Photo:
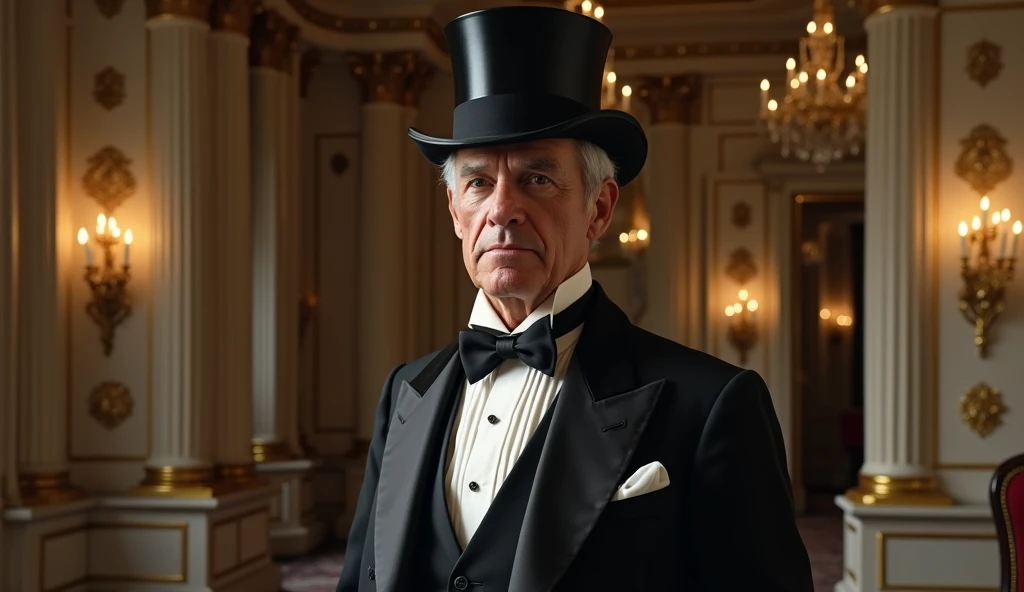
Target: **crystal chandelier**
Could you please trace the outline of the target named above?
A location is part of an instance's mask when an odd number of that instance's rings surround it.
[[[610,48],[605,64],[602,87],[602,109],[616,109],[630,113],[632,89],[629,85],[617,86],[617,76],[614,70],[614,48]],[[592,0],[565,0],[563,6],[567,10],[585,15],[602,22],[606,13],[604,7],[599,3]]]
[[[867,64],[863,55],[856,56],[855,67],[840,85],[845,65],[844,38],[835,32],[833,0],[814,0],[814,18],[807,26],[808,37],[800,39],[798,58],[789,58],[786,63],[787,86],[781,103],[769,97],[770,82],[766,79],[761,81],[760,119],[771,141],[781,145],[781,155],[785,158],[795,155],[799,160],[813,162],[820,172],[829,163],[843,159],[847,155],[857,156],[862,148],[865,134],[866,82]]]

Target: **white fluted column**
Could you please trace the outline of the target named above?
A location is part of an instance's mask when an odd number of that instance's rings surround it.
[[[66,412],[66,350],[64,321],[67,317],[68,248],[73,237],[65,222],[67,215],[64,161],[63,80],[66,17],[62,1],[44,0],[17,4],[17,137],[18,299],[17,392],[20,399],[19,409],[18,462],[24,503],[51,503],[72,496],[68,482]]]
[[[295,457],[298,419],[298,375],[299,265],[296,245],[299,226],[294,155],[290,153],[295,140],[292,128],[297,122],[294,113],[297,89],[289,73],[290,53],[296,31],[271,10],[257,13],[253,24],[250,78],[251,84],[251,112],[253,219],[253,317],[253,425],[252,454],[257,462],[287,460]]]
[[[685,162],[688,158],[688,130],[691,98],[696,78],[687,75],[648,78],[641,82],[640,95],[650,112],[648,172],[648,186],[643,188],[651,222],[649,245],[646,255],[647,277],[647,311],[641,324],[648,330],[678,342],[692,344],[693,337],[690,333],[696,324],[689,318],[692,305],[691,275],[695,273],[690,256],[693,251],[687,242],[692,233],[674,231],[681,225],[686,225],[691,218],[689,205]]]
[[[216,460],[221,478],[231,481],[249,481],[254,475],[251,447],[252,431],[252,274],[249,81],[249,28],[254,4],[252,0],[216,3],[209,40],[209,72],[212,110],[212,191],[209,211],[214,219],[216,241],[210,246],[216,250],[216,264],[212,279],[215,283],[214,297],[217,311],[214,321],[214,392],[217,400]]]
[[[404,258],[406,246],[405,232],[395,234],[395,220],[401,218],[404,188],[402,161],[407,147],[405,89],[415,65],[415,53],[389,53],[349,54],[353,74],[362,82],[363,94],[361,140],[361,183],[359,231],[360,257],[358,283],[358,318],[357,439],[364,444],[370,440],[375,412],[383,383],[392,368],[405,360],[408,317],[404,292],[413,286],[407,281]]]
[[[0,512],[4,505],[20,504],[20,492],[18,488],[16,455],[17,419],[15,367],[15,353],[17,345],[16,274],[15,247],[16,199],[15,172],[17,147],[16,138],[16,78],[14,0],[0,0],[0,327],[9,327],[8,331],[0,332]],[[0,519],[0,548],[3,548],[2,521]],[[4,581],[2,569],[0,565],[0,582]]]
[[[149,55],[150,169],[153,216],[152,295],[152,452],[145,465],[146,477],[136,494],[161,494],[189,490],[195,495],[212,494],[213,466],[216,393],[212,391],[212,324],[215,311],[211,297],[212,221],[208,213],[211,201],[208,68],[209,0],[199,0],[187,3],[148,2]]]
[[[950,503],[949,497],[937,492],[925,448],[928,412],[925,395],[932,387],[929,369],[932,340],[937,339],[928,320],[933,315],[929,276],[934,270],[931,221],[935,173],[932,152],[935,139],[934,49],[938,11],[937,7],[896,5],[870,16],[866,22],[871,69],[869,82],[866,163],[865,344],[865,459],[858,488],[847,494],[856,501],[871,503]]]
[[[430,225],[424,222],[429,219],[432,194],[428,194],[431,179],[424,174],[428,165],[414,144],[406,139],[403,143],[404,190],[402,195],[405,201],[400,217],[404,226],[405,244],[405,277],[411,289],[404,291],[406,317],[408,321],[405,325],[405,359],[414,360],[428,353],[431,310],[430,277],[431,268]],[[433,73],[433,66],[425,60],[419,60],[408,81],[404,95],[405,114],[403,128],[416,126],[419,113],[419,98]]]

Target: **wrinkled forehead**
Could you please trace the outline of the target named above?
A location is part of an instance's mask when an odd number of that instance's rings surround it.
[[[498,146],[465,148],[458,151],[455,158],[456,172],[461,175],[468,171],[494,170],[507,167],[512,170],[519,169],[569,173],[578,167],[574,143],[570,140],[550,139],[532,142]]]

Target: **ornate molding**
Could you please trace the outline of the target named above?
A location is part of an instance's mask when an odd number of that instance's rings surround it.
[[[95,0],[95,3],[100,14],[109,20],[118,15],[121,11],[124,4],[124,0]]]
[[[146,9],[147,19],[166,17],[190,18],[207,23],[210,15],[211,0],[146,0]]]
[[[980,195],[986,195],[1009,177],[1012,171],[1012,161],[1005,148],[1007,142],[993,126],[981,124],[972,129],[968,137],[961,140],[962,151],[956,162],[955,169],[956,174],[965,181]]]
[[[800,49],[798,41],[750,41],[640,45],[630,44],[615,47],[615,60],[638,60],[701,57],[756,55],[782,55],[789,56],[798,54]],[[850,54],[866,52],[866,37],[854,37],[846,39],[845,50]]]
[[[741,247],[736,249],[730,254],[726,269],[726,274],[740,285],[743,286],[752,278],[757,275],[758,269],[753,255],[747,248]]]
[[[125,79],[124,75],[113,67],[108,67],[94,75],[94,90],[93,95],[96,102],[109,111],[115,108],[121,104],[125,97]]]
[[[684,75],[649,77],[642,78],[639,85],[639,97],[648,105],[650,113],[650,124],[655,125],[662,123],[694,123],[698,119],[699,79],[698,75],[689,74]]]
[[[1001,416],[1007,410],[1002,401],[1001,393],[982,381],[965,393],[962,397],[959,406],[963,422],[974,432],[984,439],[1002,424]]]
[[[109,430],[114,429],[131,415],[134,403],[133,399],[127,387],[121,383],[112,381],[106,381],[97,386],[89,396],[89,412],[92,417]]]
[[[970,79],[983,87],[993,80],[998,77],[1003,67],[1001,56],[1001,47],[983,38],[971,46],[968,50],[966,71]]]
[[[416,52],[409,51],[396,52],[350,53],[348,59],[353,75],[361,82],[363,103],[381,102],[405,105],[409,99],[412,84],[420,67],[421,60]]]
[[[287,0],[289,5],[307,21],[316,26],[326,29],[348,34],[381,33],[398,33],[423,32],[438,48],[447,53],[448,49],[442,26],[431,18],[407,17],[385,18],[351,18],[329,13],[313,6],[306,0]]]
[[[132,161],[123,154],[118,148],[111,146],[105,146],[88,159],[88,167],[82,179],[83,188],[88,196],[93,198],[103,209],[108,216],[128,198],[133,195],[136,189],[136,180],[130,169]]]
[[[212,30],[221,30],[235,32],[247,37],[249,36],[252,19],[255,8],[255,0],[212,0],[211,23]]]
[[[298,28],[290,24],[278,13],[272,10],[257,10],[252,20],[250,47],[249,51],[250,65],[254,67],[264,67],[284,72],[291,72],[291,54],[292,48],[297,38]]]

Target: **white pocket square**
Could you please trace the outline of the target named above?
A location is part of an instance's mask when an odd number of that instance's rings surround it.
[[[661,462],[655,461],[640,468],[621,485],[612,498],[612,502],[631,498],[657,491],[666,487],[670,484],[669,474]]]

